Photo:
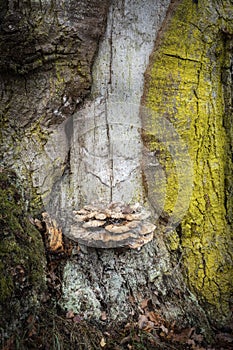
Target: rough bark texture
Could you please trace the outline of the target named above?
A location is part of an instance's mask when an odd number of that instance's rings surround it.
[[[82,102],[84,97],[90,92],[91,80],[91,69],[98,45],[99,40],[104,31],[108,4],[107,0],[99,2],[93,1],[43,1],[26,3],[11,1],[2,2],[1,13],[2,22],[0,36],[0,56],[2,101],[1,108],[1,125],[3,130],[5,158],[8,166],[12,165],[23,178],[41,194],[41,188],[51,187],[50,177],[55,165],[59,177],[63,173],[65,159],[67,155],[67,147],[60,147],[55,152],[49,147],[44,147],[50,138],[53,139],[53,129],[70,117]],[[42,186],[46,181],[50,182],[48,186]],[[40,169],[45,169],[43,173]]]
[[[169,215],[174,209],[179,184],[176,171],[172,165],[164,161],[167,150],[153,135],[158,131],[153,131],[153,125],[157,125],[156,118],[162,116],[173,124],[180,135],[189,147],[194,172],[193,185],[193,191],[188,212],[183,221],[179,231],[173,233],[170,238],[174,245],[174,249],[181,250],[183,263],[186,269],[187,279],[191,288],[208,307],[207,312],[219,322],[228,316],[231,306],[230,296],[232,292],[232,248],[231,244],[232,226],[232,187],[230,179],[232,175],[232,150],[230,145],[232,138],[232,49],[232,20],[233,6],[231,0],[220,4],[214,1],[193,2],[189,1],[181,1],[175,8],[170,20],[159,37],[147,74],[147,87],[144,98],[145,105],[156,112],[151,118],[152,130],[145,138],[152,151],[161,151],[160,160],[167,168],[167,181],[165,210]],[[184,193],[183,197],[185,202],[189,200],[188,196]]]

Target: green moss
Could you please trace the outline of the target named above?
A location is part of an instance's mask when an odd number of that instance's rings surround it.
[[[193,184],[193,190],[188,211],[182,222],[182,233],[181,244],[183,252],[183,262],[187,272],[187,278],[192,289],[204,300],[208,302],[210,315],[217,311],[219,319],[223,318],[229,314],[229,302],[232,291],[232,256],[229,250],[231,229],[226,219],[225,196],[225,176],[224,169],[229,161],[227,157],[228,141],[226,131],[223,125],[224,111],[223,88],[221,76],[226,54],[225,43],[221,31],[224,25],[221,13],[224,9],[219,6],[218,12],[215,8],[215,2],[210,0],[199,2],[198,6],[191,1],[183,0],[177,7],[163,35],[158,49],[154,52],[147,75],[147,89],[145,93],[145,105],[152,110],[150,134],[158,133],[156,118],[163,116],[172,124],[183,141],[188,145],[194,173]],[[173,165],[169,157],[160,157],[160,163],[168,169],[173,169],[167,176],[165,211],[171,213],[174,209],[177,198],[177,189],[186,173],[177,178],[174,173],[178,171]],[[164,152],[164,143],[159,141],[154,145],[150,137],[147,142],[148,147]],[[188,192],[185,197],[185,187],[182,187],[184,201],[189,201]],[[174,156],[182,159],[182,148],[181,153]],[[227,2],[229,7],[233,12],[233,5]],[[226,20],[228,27],[230,22]]]
[[[4,329],[10,326],[12,322],[15,323],[17,319],[27,316],[28,310],[38,307],[37,305],[46,286],[45,281],[45,255],[42,238],[39,233],[29,221],[22,195],[23,190],[18,180],[13,172],[2,169],[0,173],[0,224],[1,228],[0,241],[0,317],[1,320],[0,325]]]
[[[4,302],[7,299],[12,295],[13,288],[13,284],[12,280],[9,276],[5,275],[5,267],[3,263],[1,261],[0,263],[0,269],[1,273],[0,284],[0,294],[1,298],[0,302]]]

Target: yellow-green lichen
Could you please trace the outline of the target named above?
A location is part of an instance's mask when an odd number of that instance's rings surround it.
[[[193,191],[190,200],[189,209],[181,224],[182,229],[181,246],[183,253],[183,262],[187,272],[187,278],[192,289],[197,292],[200,298],[208,302],[210,314],[218,311],[219,320],[228,315],[230,294],[232,293],[232,256],[229,250],[231,229],[226,219],[225,196],[225,175],[224,170],[228,161],[226,149],[229,141],[223,124],[224,112],[224,91],[221,75],[225,60],[226,49],[222,34],[224,23],[221,14],[224,10],[223,5],[216,5],[215,1],[206,0],[197,4],[187,0],[183,0],[177,6],[151,59],[151,63],[146,75],[146,88],[144,98],[146,107],[152,110],[150,134],[159,132],[152,127],[158,125],[156,118],[162,117],[168,119],[182,139],[188,145],[193,167]],[[164,210],[169,213],[173,211],[177,196],[177,178],[168,174]],[[154,144],[149,137],[146,141],[148,147],[164,151],[164,143],[159,140]],[[167,164],[170,158],[164,159],[160,157],[160,163],[168,169],[173,167]],[[233,5],[226,1],[226,5],[233,11]],[[182,158],[182,152],[175,155]]]

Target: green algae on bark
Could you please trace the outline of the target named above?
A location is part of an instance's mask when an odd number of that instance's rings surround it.
[[[233,4],[228,1],[220,4],[212,0],[206,0],[197,4],[191,1],[184,0],[177,3],[170,19],[165,26],[153,53],[146,75],[146,86],[143,100],[146,107],[152,109],[151,121],[152,128],[149,137],[144,136],[144,141],[150,149],[164,152],[164,145],[159,142],[151,142],[156,116],[168,118],[188,147],[193,166],[193,190],[188,211],[181,224],[180,246],[183,256],[183,263],[187,272],[187,279],[191,288],[198,296],[205,306],[210,317],[220,323],[229,316],[230,308],[230,296],[233,290],[232,281],[233,270],[232,265],[231,235],[232,229],[232,212],[229,198],[232,163],[230,157],[229,140],[233,138],[226,126],[231,124],[230,104],[232,109],[232,99],[228,104],[228,111],[224,102],[226,91],[222,77],[222,71],[230,67],[230,54],[226,52],[232,37],[233,27],[232,23]],[[170,214],[173,210],[177,195],[176,169],[170,164],[168,157],[160,158],[160,163],[168,169],[173,167],[173,171],[167,172],[166,200],[164,206],[164,211]],[[224,35],[227,30],[228,36]]]
[[[1,228],[0,239],[0,258],[1,256],[0,269],[0,326],[2,330],[8,332],[9,330],[13,331],[16,325],[20,325],[20,322],[28,316],[30,312],[34,313],[39,306],[39,304],[46,287],[45,274],[45,268],[46,262],[44,248],[42,239],[39,233],[30,222],[27,216],[28,214],[25,209],[24,195],[23,190],[14,172],[5,169],[1,169],[0,174],[0,222]]]

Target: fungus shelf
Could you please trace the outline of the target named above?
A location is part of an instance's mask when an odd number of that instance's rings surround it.
[[[156,227],[153,223],[150,222],[151,213],[139,204],[130,205],[120,202],[115,202],[105,206],[100,204],[94,205],[87,205],[79,210],[73,212],[73,222],[70,229],[69,238],[87,246],[98,248],[107,248],[126,247],[136,249],[151,241]]]

